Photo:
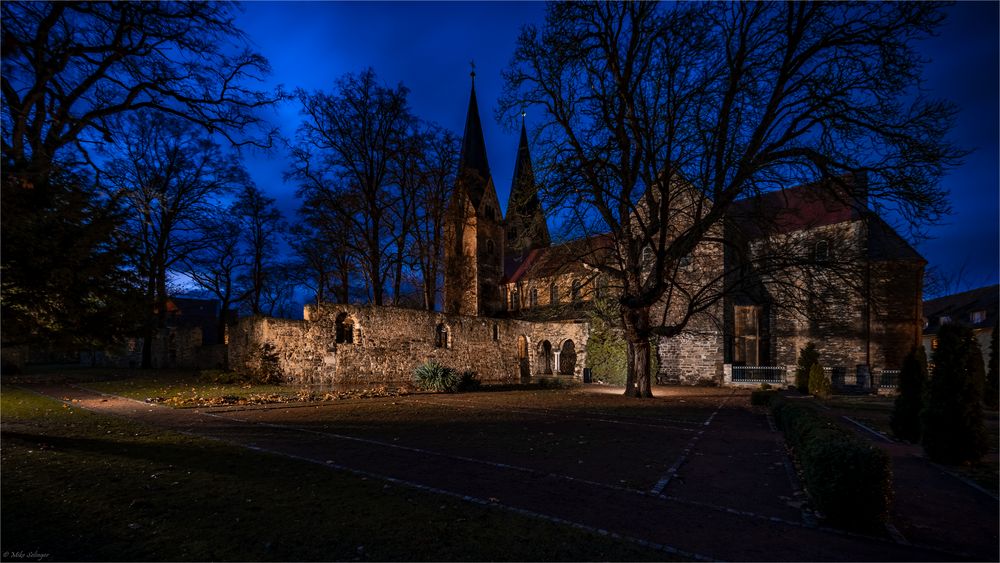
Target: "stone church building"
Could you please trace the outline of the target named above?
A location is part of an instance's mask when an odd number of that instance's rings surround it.
[[[267,342],[276,347],[285,373],[299,380],[317,383],[409,381],[413,369],[429,359],[457,369],[476,371],[484,381],[517,382],[543,375],[583,378],[589,329],[587,313],[596,300],[614,299],[614,286],[592,266],[615,251],[610,237],[599,236],[553,245],[533,175],[527,134],[522,122],[514,175],[504,216],[490,170],[474,85],[470,94],[456,186],[446,212],[444,230],[444,295],[442,312],[327,304],[307,307],[304,320],[244,319],[230,340],[230,365],[241,365],[254,345]],[[784,383],[801,347],[813,341],[836,382],[870,384],[872,370],[897,369],[908,351],[921,341],[923,257],[868,207],[864,177],[848,178],[834,190],[818,185],[798,186],[737,202],[721,234],[731,244],[701,243],[682,266],[681,280],[733,270],[734,261],[763,257],[774,245],[787,244],[809,253],[817,263],[851,264],[857,283],[816,291],[824,272],[806,269],[778,285],[780,292],[752,279],[740,280],[741,287],[691,319],[682,335],[656,341],[658,382],[670,384]],[[654,308],[654,317],[670,318],[674,307],[667,301]]]

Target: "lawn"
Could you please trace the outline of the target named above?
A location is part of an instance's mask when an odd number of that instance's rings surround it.
[[[662,560],[668,555],[576,529],[334,471],[330,469],[84,411],[5,384],[0,392],[3,438],[0,454],[2,473],[2,552],[47,555],[46,559],[77,560]],[[181,381],[153,378],[130,385],[141,396],[149,385],[170,392],[181,391]]]

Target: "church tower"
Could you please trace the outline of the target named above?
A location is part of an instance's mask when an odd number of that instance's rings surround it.
[[[455,188],[446,210],[444,231],[445,257],[444,308],[445,313],[478,316],[487,316],[502,312],[504,304],[500,292],[500,283],[503,272],[503,220],[494,184],[490,173],[476,96],[473,71],[470,97]]]
[[[551,242],[545,218],[538,195],[538,190],[534,178],[526,130],[522,114],[522,124],[517,155],[507,208],[505,254],[509,260],[522,261],[531,250],[550,246]]]

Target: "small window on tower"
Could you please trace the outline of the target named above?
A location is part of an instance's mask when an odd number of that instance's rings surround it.
[[[829,243],[826,241],[820,241],[815,244],[814,253],[814,258],[816,262],[824,262],[829,260]]]
[[[979,324],[985,322],[986,316],[986,311],[981,310],[979,311],[975,311],[969,314],[969,319],[972,324]]]
[[[486,242],[486,255],[488,256],[492,256],[495,252],[495,247],[494,242],[490,239],[489,238]]]

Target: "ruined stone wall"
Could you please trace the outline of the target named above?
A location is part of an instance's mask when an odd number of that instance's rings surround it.
[[[244,365],[255,344],[271,343],[278,355],[280,367],[287,376],[298,382],[312,384],[356,383],[361,384],[384,384],[411,381],[414,368],[431,360],[459,371],[475,371],[482,382],[513,383],[545,369],[544,356],[539,356],[548,341],[550,353],[550,367],[557,350],[572,348],[575,361],[572,376],[581,378],[586,359],[585,348],[590,326],[585,323],[565,322],[534,322],[453,315],[401,308],[325,304],[306,307],[305,320],[297,321],[257,317],[243,320],[233,329],[229,351],[230,367],[237,369]],[[523,338],[520,350],[527,350],[527,357],[523,363],[519,358],[519,341]],[[443,345],[439,346],[438,325],[445,329]],[[338,343],[338,319],[341,339]],[[527,373],[521,372],[524,363]]]

